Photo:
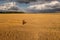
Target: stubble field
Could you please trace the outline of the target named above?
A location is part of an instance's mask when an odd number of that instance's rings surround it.
[[[50,14],[45,14],[47,13],[43,14],[0,14],[0,40],[60,40],[60,13]],[[24,25],[23,23],[23,19],[26,23]]]

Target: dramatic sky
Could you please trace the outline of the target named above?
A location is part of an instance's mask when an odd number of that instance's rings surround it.
[[[0,0],[1,1],[55,1],[53,0]],[[60,1],[60,0],[56,0],[59,1]]]
[[[10,10],[11,11],[11,10],[14,10],[14,11],[23,11],[23,12],[60,12],[60,0],[37,0],[35,1],[33,0],[34,2],[30,2],[30,3],[21,3],[17,1],[23,1],[23,0],[13,0],[14,1],[15,1],[14,4],[11,2],[10,1],[12,1],[12,0],[0,0],[0,12],[2,10],[2,11],[9,11]],[[5,1],[5,2],[2,2],[2,1]],[[9,1],[9,2],[6,2],[6,1]],[[1,6],[1,5],[4,5],[4,6]],[[26,1],[25,2],[26,2]],[[9,4],[10,4],[10,5]],[[8,7],[7,7],[8,6]]]

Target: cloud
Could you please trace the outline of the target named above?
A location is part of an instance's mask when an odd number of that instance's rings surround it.
[[[12,11],[17,12],[25,12],[25,10],[18,5],[20,3],[12,2],[6,2],[8,3],[4,3],[0,5],[0,12],[9,12],[7,11],[14,12]]]
[[[30,12],[53,12],[60,11],[60,2],[58,1],[50,1],[52,2],[47,2],[40,4],[38,3],[37,5],[37,1],[35,5],[35,3],[31,3],[31,5],[26,9]]]

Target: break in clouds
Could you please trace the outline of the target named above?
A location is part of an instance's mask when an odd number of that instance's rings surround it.
[[[0,0],[0,12],[60,12],[60,0]]]

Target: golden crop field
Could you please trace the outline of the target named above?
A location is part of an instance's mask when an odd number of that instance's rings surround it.
[[[54,13],[56,14],[52,13],[54,14],[50,13],[52,14],[48,13],[43,14],[45,13],[42,14],[42,13],[39,14],[0,14],[0,40],[60,40],[60,13]],[[24,25],[23,23],[23,19],[26,23]]]

